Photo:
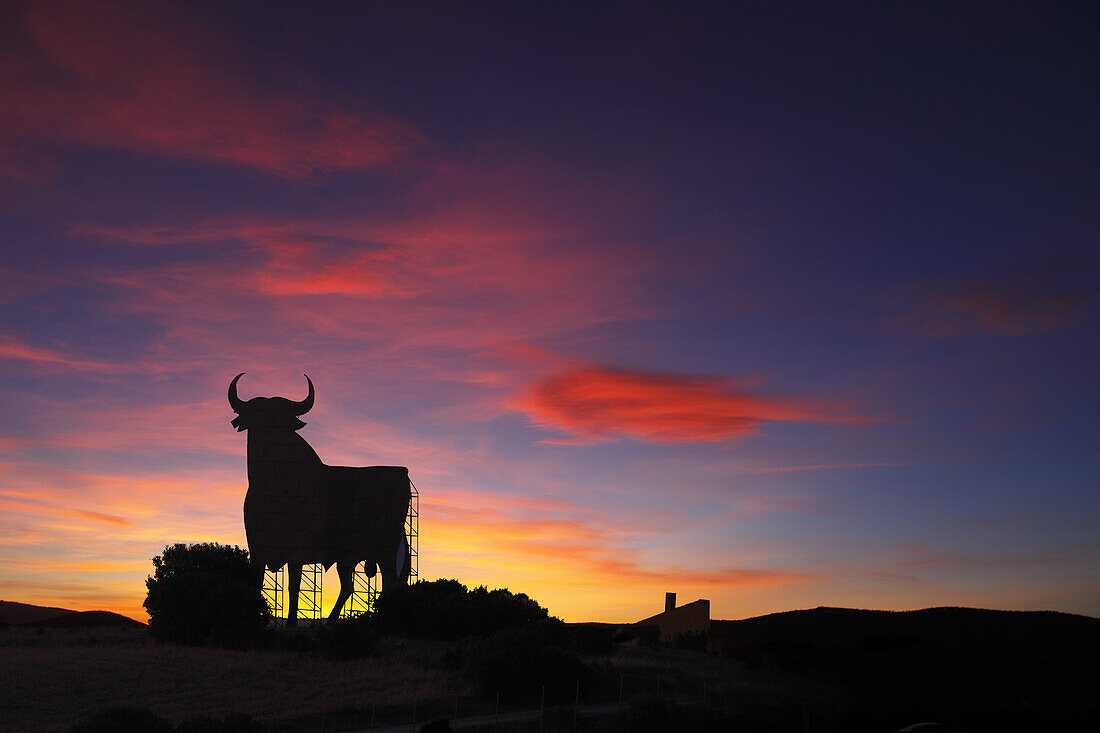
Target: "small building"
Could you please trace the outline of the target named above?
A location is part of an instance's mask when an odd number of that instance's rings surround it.
[[[676,607],[676,593],[665,593],[665,611],[630,625],[625,632],[636,637],[655,637],[666,643],[674,642],[681,635],[706,634],[710,629],[710,604],[708,599],[699,599],[690,603]]]

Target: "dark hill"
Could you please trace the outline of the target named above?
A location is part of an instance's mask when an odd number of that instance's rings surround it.
[[[114,612],[98,610],[93,611],[71,612],[39,621],[26,624],[37,627],[56,628],[90,628],[113,627],[145,627],[146,624]]]
[[[1087,730],[1100,718],[1100,663],[1100,619],[1056,612],[1019,612],[947,607],[904,612],[874,611],[822,607],[732,621],[712,621],[709,637],[710,648],[722,656],[741,661],[757,674],[774,676],[780,686],[809,703],[820,717],[812,727],[816,730],[894,730],[905,724],[923,720],[950,721],[956,726],[950,730],[983,731]]]
[[[1100,619],[1085,616],[1047,611],[1025,612],[946,607],[900,612],[819,607],[815,609],[784,612],[735,621],[712,621],[710,635],[712,648],[737,654],[784,646],[798,648],[811,655],[845,651],[854,653],[957,652],[1035,661],[1056,657],[1062,661],[1100,654]]]
[[[69,609],[37,606],[30,604],[0,600],[0,623],[17,625],[21,624],[32,623],[74,612]]]

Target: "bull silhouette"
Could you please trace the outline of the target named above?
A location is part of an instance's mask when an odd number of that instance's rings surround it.
[[[336,563],[341,591],[329,618],[335,619],[353,590],[353,572],[358,562],[365,562],[367,575],[373,578],[376,565],[380,571],[383,591],[408,579],[411,558],[404,530],[411,496],[408,468],[394,466],[348,467],[324,465],[312,447],[296,431],[306,425],[298,418],[313,408],[315,389],[307,374],[308,396],[298,403],[281,397],[255,397],[244,402],[237,396],[237,384],[243,373],[233,378],[228,391],[229,404],[238,416],[230,423],[240,431],[248,430],[247,455],[248,487],[244,504],[244,520],[249,551],[254,566],[275,571],[287,564],[289,599],[288,626],[296,626],[302,566],[319,562],[327,569]]]

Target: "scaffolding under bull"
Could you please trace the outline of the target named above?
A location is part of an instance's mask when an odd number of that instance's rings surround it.
[[[324,618],[322,603],[324,568],[319,564],[303,565],[298,607],[298,620],[309,625],[317,625]],[[341,618],[350,618],[374,611],[376,600],[381,591],[378,574],[374,572],[367,573],[366,562],[357,565],[353,575],[353,590],[340,612]],[[263,595],[270,609],[276,626],[283,626],[286,622],[285,614],[288,606],[286,596],[286,565],[276,570],[265,569],[263,580]],[[417,488],[411,483],[411,499],[405,526],[407,543],[410,553],[409,583],[417,582],[418,575],[419,496]]]

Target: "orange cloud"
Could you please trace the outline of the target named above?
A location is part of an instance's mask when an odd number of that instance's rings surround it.
[[[5,167],[25,178],[28,165],[23,141],[37,139],[120,149],[210,163],[224,163],[260,169],[285,177],[306,178],[326,172],[360,170],[390,162],[425,142],[421,134],[403,122],[330,93],[323,95],[256,83],[220,52],[196,14],[178,6],[149,2],[30,3],[24,12],[21,43],[13,44],[0,59],[7,69],[0,82],[0,94],[5,100],[0,116],[0,138],[13,141],[0,150],[0,160],[9,159]]]
[[[500,584],[521,583],[523,590],[550,607],[553,612],[572,618],[597,618],[620,621],[647,615],[646,609],[669,588],[698,592],[714,598],[726,594],[732,589],[804,582],[815,577],[802,571],[761,567],[701,564],[690,566],[658,559],[636,547],[662,532],[659,528],[647,527],[635,517],[589,516],[583,509],[554,502],[544,507],[540,499],[518,501],[492,494],[467,491],[458,493],[433,494],[422,515],[421,576],[450,575],[473,575],[483,582]],[[605,591],[613,596],[613,602],[599,596]]]
[[[716,377],[644,372],[597,367],[585,367],[553,375],[512,403],[538,425],[597,440],[605,440],[623,437],[662,443],[722,441],[753,433],[763,423],[777,421],[832,423],[868,423],[872,418],[853,415],[841,405],[793,399],[753,395],[730,380]]]

